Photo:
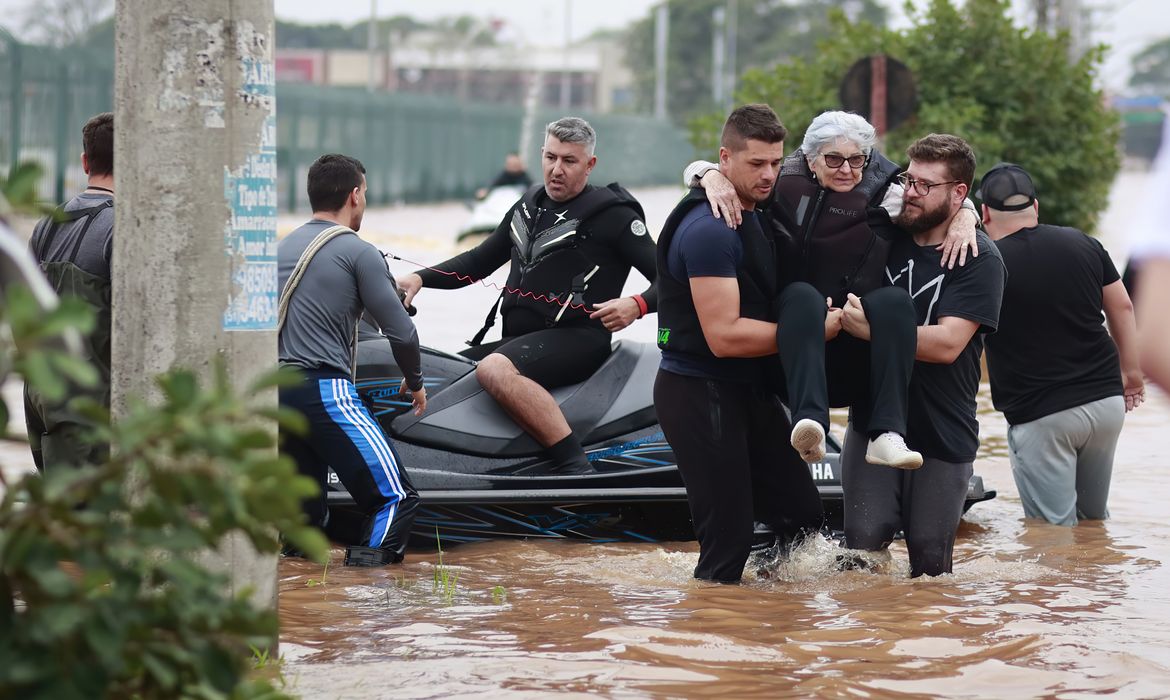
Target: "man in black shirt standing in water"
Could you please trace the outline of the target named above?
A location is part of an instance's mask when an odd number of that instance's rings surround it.
[[[502,300],[503,338],[480,346],[480,340],[494,321],[495,309],[464,355],[479,361],[475,373],[482,386],[516,422],[545,449],[551,474],[588,474],[594,471],[549,389],[581,382],[593,374],[611,354],[611,334],[656,308],[654,243],[648,234],[641,205],[620,186],[596,187],[587,183],[595,163],[596,132],[583,118],[567,117],[548,124],[542,154],[544,184],[531,188],[512,208],[495,231],[477,247],[431,268],[404,276],[399,282],[408,306],[423,286],[451,290],[485,278],[510,260],[511,267]],[[617,299],[633,266],[652,282],[642,294]]]
[[[918,323],[916,360],[911,380],[906,442],[924,457],[922,468],[911,472],[865,463],[866,436],[849,426],[841,456],[846,547],[865,550],[884,550],[900,529],[905,533],[912,577],[951,573],[953,545],[979,444],[976,402],[984,334],[996,331],[1006,275],[1003,261],[986,234],[977,233],[978,255],[961,268],[942,269],[938,247],[967,195],[974,175],[976,157],[968,144],[954,135],[932,134],[916,141],[907,151],[911,163],[901,179],[905,189],[902,212],[895,222],[912,236],[894,242],[885,268],[889,283],[907,290],[914,301]],[[844,310],[842,328],[859,339],[869,337],[869,322],[859,298],[850,294]]]
[[[1009,457],[1026,516],[1074,527],[1080,519],[1108,518],[1107,502],[1115,450],[1125,415],[1144,400],[1144,379],[1138,363],[1137,332],[1132,303],[1116,269],[1101,243],[1076,229],[1039,224],[1039,206],[1032,178],[1021,166],[1002,162],[984,176],[979,193],[986,230],[995,242],[1009,273],[998,332],[988,338],[987,356],[994,406],[1007,417]],[[1102,326],[1102,311],[1110,329]]]

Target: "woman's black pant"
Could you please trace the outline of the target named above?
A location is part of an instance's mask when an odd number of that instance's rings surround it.
[[[686,489],[695,533],[700,545],[699,560],[694,572],[696,578],[728,583],[739,581],[752,544],[753,519],[771,525],[779,538],[791,539],[802,531],[820,529],[823,518],[820,496],[808,468],[788,442],[791,426],[777,397],[756,386],[676,374],[659,369],[654,388],[655,407],[661,427],[674,452]]]
[[[917,345],[917,319],[913,302],[906,290],[895,287],[885,287],[863,295],[862,301],[871,329],[870,341],[861,340],[842,332],[827,344],[824,339],[824,324],[827,310],[825,298],[810,283],[798,282],[787,285],[780,295],[777,340],[782,375],[777,383],[792,413],[793,423],[808,417],[827,427],[829,407],[853,407],[852,422],[861,432],[873,435],[889,431],[905,435],[908,404],[908,391]]]

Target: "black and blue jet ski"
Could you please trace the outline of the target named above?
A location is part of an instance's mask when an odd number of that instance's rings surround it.
[[[402,378],[387,340],[363,323],[358,345],[357,390],[394,444],[403,465],[422,500],[413,530],[416,544],[473,541],[505,537],[574,538],[598,541],[673,541],[694,539],[683,483],[655,414],[651,391],[661,355],[653,345],[623,340],[615,342],[612,355],[588,381],[551,391],[574,431],[582,440],[596,474],[564,475],[549,473],[540,447],[506,415],[478,383],[471,359],[424,347],[421,361],[429,403],[423,416],[414,416],[409,398],[398,393]],[[821,496],[828,527],[840,530],[842,514],[838,443],[830,436],[825,460],[809,466]],[[331,472],[328,499],[332,511],[341,517],[354,501]],[[996,497],[977,475],[971,479],[965,508]]]

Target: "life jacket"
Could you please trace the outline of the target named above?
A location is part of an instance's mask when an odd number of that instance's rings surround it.
[[[884,269],[893,233],[888,217],[879,205],[887,187],[900,171],[899,167],[874,150],[858,185],[848,192],[836,192],[817,184],[803,151],[799,149],[786,158],[772,195],[772,205],[788,208],[796,225],[795,235],[786,242],[783,275],[786,281],[805,281],[817,288],[822,295],[833,299],[834,306],[843,306],[847,292],[861,295],[882,286]]]
[[[660,234],[657,245],[657,275],[655,283],[658,291],[658,347],[663,350],[707,358],[714,358],[703,333],[691,293],[689,280],[678,280],[671,275],[668,263],[668,253],[673,237],[684,217],[697,206],[707,206],[706,193],[700,188],[693,188],[672,211]],[[776,321],[775,304],[779,289],[777,252],[773,232],[764,221],[757,230],[740,230],[743,249],[743,263],[737,275],[740,298],[740,316],[759,320]]]
[[[641,219],[645,218],[642,206],[631,194],[616,182],[604,187],[588,187],[576,197],[566,203],[554,203],[546,197],[543,183],[531,187],[512,210],[509,223],[512,244],[511,255],[512,262],[506,288],[516,293],[502,293],[489,313],[484,326],[468,344],[477,346],[494,323],[497,307],[505,317],[514,309],[524,309],[544,319],[546,327],[571,324],[589,318],[584,295],[592,277],[600,268],[588,255],[586,243],[591,237],[590,219],[604,210],[618,206],[629,207]]]

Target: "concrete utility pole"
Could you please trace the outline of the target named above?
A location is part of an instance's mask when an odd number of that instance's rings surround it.
[[[113,294],[112,410],[115,421],[126,414],[129,396],[158,397],[151,378],[174,367],[193,368],[206,378],[212,357],[222,359],[235,385],[242,386],[276,366],[276,188],[273,0],[119,0],[116,10],[115,144],[116,182]],[[224,569],[231,577],[232,593],[250,585],[257,605],[273,607],[276,600],[276,556],[258,556],[242,539],[227,542],[203,562]]]

